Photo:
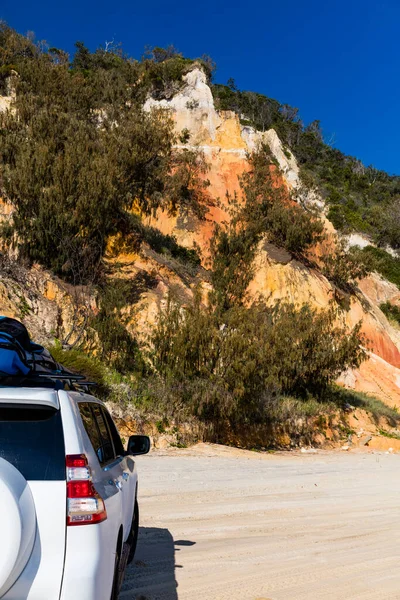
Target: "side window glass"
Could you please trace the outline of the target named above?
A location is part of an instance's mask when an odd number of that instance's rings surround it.
[[[86,403],[78,403],[79,409],[85,429],[87,433],[94,450],[99,460],[100,464],[104,464],[105,460],[104,459],[102,443],[98,427],[95,420],[93,413],[91,409],[90,404]]]
[[[125,454],[123,445],[119,434],[114,422],[106,409],[102,408],[103,413],[109,428],[114,446],[115,450],[117,456],[122,456]]]
[[[102,450],[103,456],[103,462],[106,463],[112,460],[116,457],[111,437],[100,405],[96,404],[92,404],[92,408],[99,430],[101,441]]]

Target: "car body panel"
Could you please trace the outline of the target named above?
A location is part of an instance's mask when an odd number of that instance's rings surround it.
[[[63,581],[60,600],[110,600],[111,594],[118,534],[115,524],[113,510],[108,503],[108,519],[99,524],[84,526],[68,527]]]
[[[119,485],[122,478],[121,459],[117,459],[103,468],[100,464],[87,433],[83,425],[79,410],[79,402],[104,405],[91,395],[75,392],[60,392],[60,400],[63,417],[66,454],[78,454],[82,453],[86,455],[91,469],[93,485],[104,501],[108,518],[100,524],[81,526],[67,527],[66,554],[61,600],[110,600],[119,530],[116,524],[122,524],[122,500]],[[86,567],[83,573],[82,564]]]

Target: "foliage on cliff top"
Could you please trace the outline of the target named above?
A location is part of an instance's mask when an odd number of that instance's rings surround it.
[[[388,215],[399,214],[398,208],[400,193],[400,177],[388,174],[371,166],[366,167],[359,159],[344,154],[324,140],[320,122],[316,120],[305,126],[299,115],[298,109],[258,93],[239,90],[232,79],[226,85],[216,84],[212,86],[217,108],[224,110],[233,110],[241,116],[243,125],[250,125],[261,131],[274,128],[282,141],[293,152],[301,167],[301,172],[304,182],[310,186],[317,186],[330,205],[329,217],[337,229],[347,232],[355,230],[370,234],[379,244],[390,243],[396,248],[400,245],[400,216],[396,216],[395,223]]]
[[[204,215],[204,205],[208,198],[206,191],[208,183],[204,176],[208,168],[203,155],[192,150],[175,151],[172,118],[164,111],[145,112],[142,107],[143,100],[152,88],[151,73],[167,63],[184,60],[179,54],[161,58],[159,51],[139,62],[129,59],[117,48],[100,49],[92,53],[80,42],[72,64],[62,51],[39,44],[18,34],[4,24],[0,24],[0,68],[11,64],[18,70],[16,99],[12,110],[0,115],[0,191],[14,207],[13,226],[16,235],[8,238],[18,244],[23,255],[48,267],[61,276],[72,278],[83,264],[87,264],[87,279],[100,262],[110,235],[130,233],[133,222],[129,214],[133,207],[148,215],[161,208],[175,214],[179,211],[193,213],[201,219]]]

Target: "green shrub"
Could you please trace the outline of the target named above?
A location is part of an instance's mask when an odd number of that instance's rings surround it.
[[[100,347],[97,351],[98,357],[107,365],[122,373],[136,372],[143,373],[144,365],[137,341],[129,329],[129,325],[132,318],[132,309],[126,310],[127,305],[131,307],[140,295],[141,288],[137,289],[137,281],[115,279],[109,281],[99,288],[100,294],[99,300],[100,310],[92,316],[88,324],[96,333]],[[93,345],[97,346],[97,339]],[[143,287],[147,290],[147,284]]]
[[[31,259],[40,262],[60,275],[73,277],[75,272],[87,263],[89,274],[95,269],[103,254],[108,236],[116,232],[124,226],[126,210],[131,209],[133,198],[137,198],[145,211],[150,211],[156,206],[170,169],[168,156],[172,140],[172,125],[163,118],[143,113],[139,109],[120,114],[118,129],[111,128],[105,115],[103,122],[104,127],[100,128],[89,112],[96,106],[86,108],[84,95],[68,110],[63,107],[65,97],[71,96],[73,85],[79,81],[79,76],[69,76],[67,68],[55,71],[44,57],[40,57],[34,67],[41,72],[42,84],[39,94],[34,94],[29,79],[30,72],[22,82],[28,91],[17,95],[16,113],[4,113],[0,118],[0,132],[2,139],[0,154],[0,167],[2,174],[3,191],[14,208],[13,221],[22,253]],[[87,87],[85,82],[77,87]]]
[[[210,245],[211,261],[211,278],[217,302],[225,310],[236,304],[242,304],[246,298],[246,291],[254,273],[253,263],[259,242],[264,238],[278,246],[284,248],[294,256],[302,258],[305,252],[324,237],[324,229],[323,224],[314,213],[305,210],[291,200],[283,186],[276,184],[281,172],[271,169],[271,150],[265,145],[249,156],[250,171],[243,174],[240,181],[244,202],[239,204],[236,197],[231,199],[230,220],[228,224],[216,226]]]
[[[282,202],[274,202],[269,211],[265,223],[268,239],[277,246],[284,248],[292,255],[300,258],[311,247],[322,240],[324,236],[324,227],[321,220],[311,215],[302,208],[296,204],[290,204]]]
[[[400,440],[400,435],[395,433],[390,432],[383,429],[380,429],[379,432],[380,435],[386,437],[390,439],[395,439]]]
[[[385,277],[389,281],[400,287],[400,258],[394,257],[383,249],[370,246],[364,247],[366,248],[356,250],[359,261],[366,265],[369,270],[376,271]]]
[[[293,395],[297,397],[317,396],[324,393],[337,376],[346,368],[358,366],[365,356],[361,346],[360,325],[351,331],[337,324],[337,315],[332,309],[316,313],[307,304],[299,308],[283,303],[270,308],[257,303],[250,307],[234,306],[221,314],[210,304],[207,309],[201,305],[201,294],[197,292],[193,301],[184,307],[170,298],[167,307],[161,311],[152,339],[153,352],[152,361],[155,370],[175,387],[178,403],[188,403],[193,414],[208,420],[223,418],[253,420],[265,419],[267,399],[276,395]]]
[[[344,233],[349,233],[353,231],[357,231],[368,234],[374,233],[374,228],[365,217],[365,212],[360,212],[351,209],[347,206],[342,204],[331,204],[329,208],[327,216],[336,229]]]
[[[107,386],[107,370],[102,362],[79,349],[63,350],[60,344],[57,344],[51,348],[51,352],[55,360],[74,372],[84,375],[89,381],[93,381],[99,384],[100,388],[104,390]]]
[[[380,308],[389,320],[395,321],[399,326],[400,324],[400,308],[396,305],[392,305],[390,302],[380,303]]]
[[[201,259],[199,255],[199,250],[196,248],[189,249],[178,244],[175,237],[176,236],[163,234],[159,229],[149,226],[145,226],[142,233],[144,241],[148,243],[151,248],[156,252],[160,254],[168,254],[184,263],[188,263],[195,267],[201,265]]]
[[[337,239],[335,249],[331,252],[326,252],[321,256],[322,268],[322,273],[335,285],[343,291],[354,292],[356,286],[359,280],[367,276],[370,271],[368,264],[360,260],[358,251],[353,248],[347,249],[345,242]]]
[[[385,206],[378,209],[374,214],[377,231],[375,238],[378,244],[383,246],[388,245],[397,250],[400,249],[400,202],[399,198],[396,198]]]
[[[396,407],[390,407],[379,399],[367,394],[347,389],[337,386],[332,386],[327,397],[327,398],[341,408],[348,406],[348,405],[363,409],[371,414],[377,423],[382,416],[387,419],[392,426],[397,427],[400,423],[400,413]]]

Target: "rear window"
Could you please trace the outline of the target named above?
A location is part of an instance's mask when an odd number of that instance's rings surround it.
[[[64,439],[60,411],[49,407],[38,405],[0,404],[0,456],[16,467],[27,480],[41,480],[45,481],[58,480],[66,480]]]

